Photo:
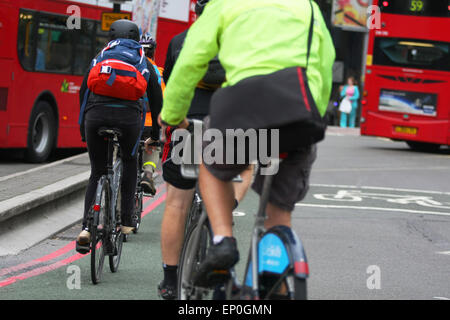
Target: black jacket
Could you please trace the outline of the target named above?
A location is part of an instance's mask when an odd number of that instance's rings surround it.
[[[161,87],[158,82],[158,77],[152,64],[147,59],[147,67],[150,73],[147,89],[147,95],[149,102],[149,107],[152,117],[152,125],[151,136],[153,140],[159,140],[160,131],[160,127],[157,120],[162,108],[162,100],[163,100]],[[136,108],[142,112],[142,105],[137,101],[123,100],[112,97],[97,95],[90,91],[85,110],[85,112],[94,107],[100,105],[115,104],[119,104],[127,106],[131,108]],[[80,107],[82,105],[85,93],[88,88],[87,86],[87,82],[90,70],[88,69],[84,77],[79,93]],[[85,141],[84,132],[84,122],[80,126],[80,131],[83,141]]]
[[[166,86],[170,80],[170,76],[174,66],[183,46],[186,36],[188,31],[187,30],[173,37],[169,44],[164,68],[163,76]],[[209,107],[211,98],[214,93],[214,91],[197,88],[196,87],[194,96],[189,110],[187,116],[191,118],[202,118],[209,114]]]

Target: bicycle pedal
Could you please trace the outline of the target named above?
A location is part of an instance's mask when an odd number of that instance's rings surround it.
[[[80,244],[76,242],[76,251],[81,254],[86,254],[90,252],[90,243],[89,243],[85,245],[80,245]]]
[[[148,197],[154,198],[152,197],[156,196],[153,194],[143,192],[143,196]]]
[[[208,273],[207,278],[208,287],[209,286],[215,286],[226,282],[230,279],[231,275],[229,271],[230,270],[213,270],[212,272]]]
[[[117,250],[114,245],[105,243],[104,246],[104,251],[106,256],[112,256],[117,255]]]

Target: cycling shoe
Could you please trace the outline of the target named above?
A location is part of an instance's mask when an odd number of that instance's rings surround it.
[[[176,287],[169,286],[163,281],[162,280],[158,286],[158,293],[161,298],[165,300],[175,300],[177,297],[177,291]]]
[[[205,259],[200,265],[197,273],[194,278],[194,285],[201,287],[210,287],[218,284],[223,283],[231,277],[229,269],[233,267],[239,260],[239,254],[237,247],[236,239],[232,237],[225,237],[221,242],[209,248]]]

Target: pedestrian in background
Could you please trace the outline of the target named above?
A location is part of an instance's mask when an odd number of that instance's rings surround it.
[[[340,127],[347,128],[345,127],[355,128],[357,110],[358,106],[358,100],[360,96],[359,90],[354,77],[350,76],[347,80],[347,84],[341,88],[341,98],[350,100],[351,108],[348,113],[341,110]]]

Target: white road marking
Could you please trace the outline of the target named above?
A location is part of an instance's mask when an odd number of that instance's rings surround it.
[[[319,208],[340,209],[349,209],[366,210],[383,211],[396,212],[409,213],[420,214],[431,215],[450,216],[450,213],[440,212],[424,211],[404,209],[392,208],[369,207],[357,206],[353,206],[331,205],[323,205],[315,204],[301,203],[297,203],[296,206],[299,207],[315,207]]]
[[[446,255],[450,255],[450,251],[444,251],[440,252],[435,252],[438,254]]]
[[[433,299],[444,300],[450,300],[449,298],[443,297],[433,297]]]
[[[432,191],[421,190],[407,189],[398,188],[384,187],[359,186],[349,185],[339,185],[319,184],[312,184],[309,186],[316,187],[326,187],[333,188],[362,189],[383,190],[389,191],[404,192],[424,193],[427,194],[450,195],[450,192]]]
[[[233,211],[233,216],[240,217],[245,216],[246,214],[245,212],[235,211]]]
[[[395,141],[392,140],[388,138],[378,137],[377,138],[377,139],[382,141],[394,143]]]

